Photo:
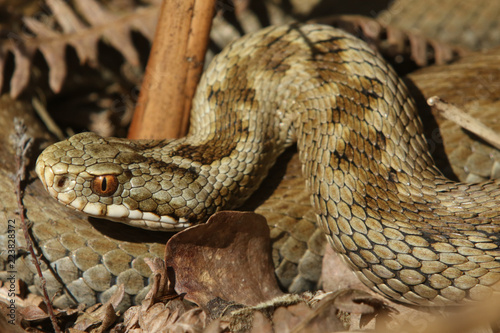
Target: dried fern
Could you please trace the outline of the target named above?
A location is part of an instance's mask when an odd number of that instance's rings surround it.
[[[119,51],[127,62],[133,65],[139,65],[139,57],[131,39],[131,30],[137,30],[149,40],[153,40],[161,0],[148,0],[149,6],[139,7],[133,11],[116,14],[105,8],[95,0],[72,0],[75,8],[71,8],[64,0],[44,0],[52,14],[46,21],[27,17],[22,20],[31,33],[8,33],[8,39],[0,41],[0,91],[4,77],[6,60],[9,53],[13,55],[15,63],[14,71],[10,80],[10,95],[15,98],[28,86],[33,58],[36,51],[40,51],[48,64],[50,88],[55,92],[59,92],[67,74],[65,54],[68,46],[73,47],[81,63],[85,63],[95,67],[98,63],[98,41],[104,40]],[[405,32],[365,17],[343,15],[339,17],[317,19],[316,22],[337,26],[349,32],[359,35],[391,58],[399,55],[408,56],[419,68],[430,63],[445,63],[456,59],[464,50],[431,40],[414,33]]]
[[[9,39],[0,42],[0,91],[4,76],[6,58],[9,52],[14,55],[15,67],[10,83],[10,95],[15,98],[26,88],[29,82],[33,56],[38,49],[48,63],[49,73],[49,85],[54,92],[59,92],[67,73],[65,59],[66,47],[70,46],[74,48],[81,63],[86,63],[94,67],[98,62],[98,43],[101,39],[107,42],[121,53],[127,62],[133,65],[139,65],[139,57],[131,39],[131,30],[137,30],[151,41],[153,38],[159,10],[160,0],[150,0],[150,6],[137,8],[132,12],[117,14],[111,12],[94,0],[74,0],[76,9],[71,8],[64,0],[44,0],[52,12],[52,18],[57,24],[53,27],[37,19],[26,17],[23,22],[33,35],[9,33]]]
[[[354,15],[339,15],[318,19],[317,22],[327,24],[338,27],[363,39],[373,46],[387,58],[408,57],[418,67],[423,67],[433,64],[444,64],[455,60],[467,52],[466,49],[428,38],[416,32],[405,31],[399,28],[392,26],[383,24],[375,19]]]

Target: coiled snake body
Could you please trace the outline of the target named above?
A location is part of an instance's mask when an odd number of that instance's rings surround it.
[[[499,182],[493,181],[477,184],[456,183],[447,179],[437,170],[429,153],[415,105],[403,83],[381,57],[363,42],[340,30],[320,25],[291,25],[280,27],[271,27],[244,37],[229,45],[214,59],[201,80],[194,102],[189,136],[179,140],[139,141],[102,137],[84,132],[48,148],[37,158],[37,173],[50,194],[66,205],[96,216],[103,217],[146,228],[173,230],[206,220],[215,211],[237,207],[257,188],[278,156],[289,146],[297,141],[304,176],[316,210],[318,222],[332,247],[352,266],[365,284],[390,298],[416,304],[454,303],[469,299],[482,299],[490,295],[500,277],[499,227],[500,223]]]

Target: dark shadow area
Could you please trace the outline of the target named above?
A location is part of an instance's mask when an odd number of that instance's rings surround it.
[[[414,82],[407,78],[404,78],[404,82],[408,88],[411,96],[413,97],[416,103],[418,112],[423,124],[424,134],[431,154],[439,170],[448,178],[455,181],[459,181],[457,177],[454,173],[450,162],[446,154],[440,130],[437,122],[428,105],[425,97],[414,83]]]
[[[256,209],[273,194],[274,190],[278,187],[286,172],[287,166],[290,161],[294,155],[297,151],[296,145],[292,145],[294,146],[287,148],[284,153],[279,157],[274,165],[270,170],[267,176],[263,181],[260,187],[250,197],[242,207],[237,210],[253,211]]]
[[[314,17],[320,17],[326,15],[332,15],[353,14],[374,17],[381,11],[387,8],[392,1],[390,0],[374,0],[370,1],[362,0],[338,1],[326,0],[322,0],[305,19],[310,19]],[[286,0],[285,3],[289,3],[291,0]]]
[[[87,218],[91,225],[98,231],[104,235],[115,240],[124,241],[132,243],[165,243],[176,233],[172,232],[168,232],[153,230],[148,230],[130,226],[123,223],[110,221],[108,220],[91,217]]]

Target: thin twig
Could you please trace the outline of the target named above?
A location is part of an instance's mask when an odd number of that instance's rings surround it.
[[[22,120],[15,118],[14,123],[15,134],[10,137],[16,149],[16,156],[15,156],[17,172],[16,177],[16,192],[18,209],[23,230],[27,245],[40,279],[44,302],[45,302],[55,333],[62,333],[57,323],[56,316],[47,292],[46,285],[46,281],[43,276],[38,258],[34,250],[34,246],[28,231],[28,228],[25,216],[25,208],[22,201],[24,191],[21,185],[25,178],[26,172],[26,167],[27,153],[32,143],[32,138],[26,134],[26,126]]]
[[[481,122],[452,104],[443,101],[438,96],[434,96],[427,99],[428,106],[434,106],[437,111],[445,118],[454,122],[463,128],[471,132],[484,140],[496,148],[500,150],[500,136],[490,128]]]

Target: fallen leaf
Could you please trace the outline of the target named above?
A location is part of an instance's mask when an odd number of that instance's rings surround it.
[[[10,307],[10,303],[9,305],[3,302],[0,302],[0,332],[10,332],[15,333],[26,332],[21,328],[21,324],[24,318],[24,317],[17,309]]]
[[[124,314],[124,319],[123,328],[116,332],[146,332],[150,333],[159,332],[185,332],[189,326],[193,332],[201,331],[206,326],[206,315],[201,308],[195,308],[180,299],[171,289],[171,283],[168,276],[164,261],[157,258],[145,260],[153,272],[153,282],[150,290],[143,301],[141,305],[130,307]],[[166,304],[158,300],[163,299],[167,297],[171,298]]]
[[[147,263],[151,270],[154,275],[153,279],[154,279],[150,290],[141,305],[142,309],[145,310],[150,306],[153,305],[156,300],[160,298],[171,298],[177,295],[173,289],[172,283],[169,279],[168,273],[165,266],[165,262],[161,259],[157,258],[144,258],[145,262]]]
[[[4,307],[7,308],[7,305],[3,303],[0,303],[0,332],[18,333],[22,333],[26,332],[22,327],[21,329],[20,322],[21,324],[20,316],[15,316],[15,320],[9,317],[7,317],[8,311],[5,311]],[[14,320],[15,324],[12,324],[12,320]]]
[[[26,16],[23,21],[26,26],[32,31],[35,32],[40,39],[46,39],[50,41],[39,46],[39,50],[43,55],[50,69],[49,74],[49,84],[52,90],[57,93],[60,92],[64,79],[67,73],[65,61],[66,43],[58,32],[53,30],[45,24],[40,21]]]
[[[290,332],[302,322],[306,317],[312,313],[312,311],[306,304],[303,303],[299,304],[293,305],[287,308],[283,307],[277,308],[273,315],[273,325],[276,332]]]
[[[250,332],[259,333],[270,333],[274,332],[272,322],[265,316],[260,312],[256,311],[253,315],[252,322],[252,327],[250,331]]]
[[[299,332],[318,333],[330,331],[342,331],[346,329],[345,324],[338,318],[338,308],[336,307],[335,298],[330,298],[326,297],[314,306],[310,314],[302,320],[300,324],[293,328],[293,332]]]
[[[83,313],[80,312],[75,324],[73,328],[77,330],[85,331],[91,327],[95,328],[99,332],[103,332],[113,324],[119,317],[115,309],[120,303],[124,295],[124,285],[120,284],[115,292],[108,301],[100,306],[96,305],[89,308]]]
[[[14,56],[15,60],[15,66],[10,83],[10,97],[16,98],[27,86],[29,82],[30,78],[30,71],[32,59],[35,52],[34,48],[21,44],[11,43],[16,46],[14,46],[12,52]]]
[[[258,214],[247,212],[234,212],[226,211],[214,214],[207,223],[189,228],[173,236],[167,244],[165,260],[167,267],[172,267],[175,275],[175,291],[180,294],[185,294],[185,298],[207,309],[207,305],[212,299],[220,298],[226,301],[247,305],[255,305],[284,294],[279,288],[275,277],[271,253],[269,230],[265,218]]]
[[[46,311],[42,310],[40,307],[36,306],[28,306],[19,310],[25,320],[30,321],[35,321],[48,318],[49,316]]]
[[[168,301],[166,304],[159,302],[152,305],[146,309],[142,309],[141,306],[135,306],[126,311],[122,332],[134,332],[134,331],[151,333],[162,332],[201,332],[206,325],[206,315],[201,308],[190,306],[178,298]]]
[[[62,0],[47,0],[47,4],[50,8],[59,24],[60,24],[63,31],[67,34],[77,33],[83,31],[88,27],[81,21],[68,4]],[[90,34],[86,37],[83,33],[79,41],[68,41],[74,47],[80,60],[80,63],[89,63],[95,66],[97,62],[97,44],[95,40],[95,37]]]
[[[325,298],[321,297],[324,293],[320,291],[314,294],[308,292],[300,295],[288,294],[278,297],[262,304],[237,310],[233,312],[228,316],[224,318],[229,324],[231,332],[244,332],[248,331],[255,332],[308,332],[312,333],[333,332],[344,330],[345,326],[337,315],[338,310],[335,305],[335,297],[330,296]]]

